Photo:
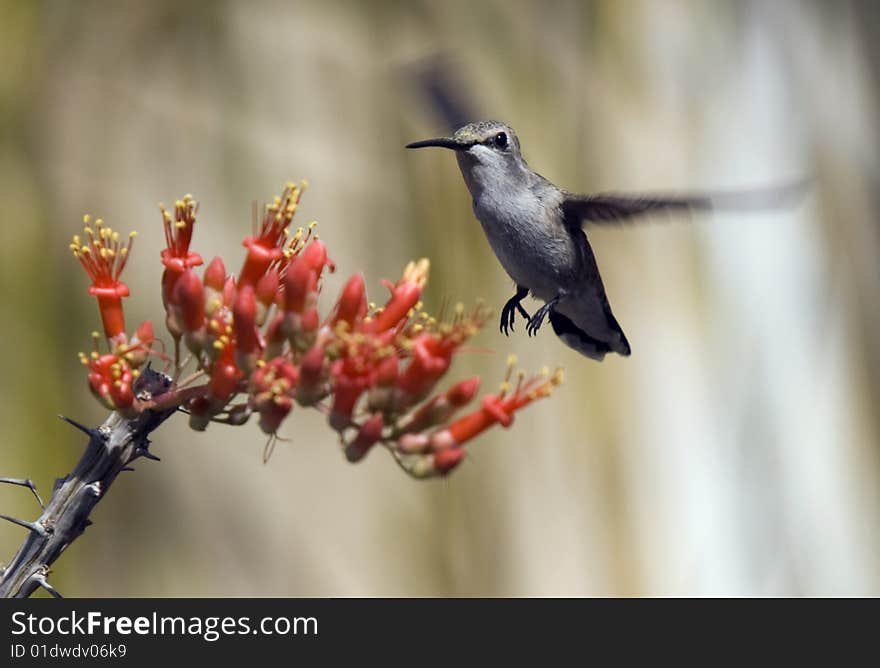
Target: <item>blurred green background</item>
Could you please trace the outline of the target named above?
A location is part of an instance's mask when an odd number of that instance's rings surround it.
[[[156,204],[191,192],[203,203],[194,247],[207,258],[220,253],[235,267],[253,199],[268,200],[288,178],[310,180],[298,223],[316,219],[340,271],[325,286],[329,297],[352,271],[363,270],[376,298],[409,259],[428,255],[433,263],[427,306],[436,310],[445,299],[503,304],[512,287],[482,236],[453,157],[442,151],[407,153],[402,145],[446,130],[412,76],[414,65],[441,53],[469,104],[516,127],[531,166],[568,190],[678,191],[750,187],[813,174],[815,188],[797,207],[783,212],[706,216],[689,223],[661,223],[590,232],[611,300],[634,353],[598,364],[579,357],[546,331],[530,341],[521,329],[505,340],[491,324],[475,343],[496,353],[459,357],[456,377],[480,373],[489,389],[501,378],[507,353],[516,352],[524,369],[565,366],[568,382],[551,398],[521,413],[511,431],[495,430],[473,445],[468,461],[448,480],[421,484],[406,478],[382,451],[351,467],[318,414],[294,413],[268,466],[261,463],[264,440],[254,425],[192,433],[178,417],[155,434],[153,450],[163,458],[121,478],[93,516],[95,524],[57,563],[52,582],[67,596],[323,595],[880,595],[880,269],[878,111],[880,12],[873,2],[524,2],[34,2],[3,0],[0,4],[0,199],[2,206],[0,356],[0,475],[34,478],[47,496],[54,478],[71,470],[84,442],[56,413],[98,424],[104,413],[89,395],[76,352],[88,347],[99,316],[67,244],[85,211],[140,234],[129,269],[128,322],[162,321],[159,289],[161,226]],[[0,487],[0,509],[31,519],[37,512],[26,490]],[[9,560],[23,536],[20,527],[0,525],[0,559]]]

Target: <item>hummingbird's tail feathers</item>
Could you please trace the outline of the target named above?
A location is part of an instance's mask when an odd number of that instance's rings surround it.
[[[616,331],[618,339],[612,349],[619,354],[623,356],[629,356],[631,353],[631,348],[624,332],[615,317],[606,298],[604,301],[606,318],[608,322],[609,327]]]
[[[553,330],[562,341],[571,348],[592,359],[602,361],[607,353],[616,352],[624,356],[630,355],[630,346],[622,330],[610,312],[608,314],[619,335],[617,341],[605,341],[592,337],[574,323],[570,318],[555,310],[551,310],[549,316],[550,322]]]

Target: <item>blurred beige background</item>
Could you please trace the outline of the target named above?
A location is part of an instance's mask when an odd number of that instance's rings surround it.
[[[407,75],[414,61],[445,53],[473,106],[516,127],[530,165],[566,189],[664,191],[750,187],[813,173],[816,187],[802,203],[787,212],[701,217],[697,221],[599,230],[590,234],[612,303],[633,347],[633,356],[593,363],[564,348],[548,330],[532,341],[520,330],[506,341],[492,324],[475,342],[497,353],[460,357],[455,375],[482,374],[488,388],[500,380],[506,355],[515,351],[525,369],[564,365],[568,381],[554,397],[520,414],[512,431],[495,430],[473,445],[471,458],[448,480],[421,484],[405,477],[382,451],[351,467],[317,414],[298,412],[268,466],[260,463],[264,440],[254,425],[191,434],[180,417],[154,435],[161,463],[144,462],[114,486],[85,535],[58,561],[52,580],[66,596],[315,595],[880,595],[880,311],[878,115],[880,12],[872,2],[364,2],[0,2],[0,277],[0,426],[0,475],[33,477],[47,496],[54,477],[69,472],[84,442],[54,417],[59,412],[96,424],[104,413],[90,397],[76,355],[100,320],[66,244],[86,211],[140,234],[129,270],[128,321],[161,320],[158,255],[162,230],[155,204],[191,192],[203,203],[194,247],[205,255],[239,259],[253,199],[269,199],[289,177],[310,179],[298,222],[316,219],[340,270],[326,286],[331,295],[351,272],[364,270],[374,293],[410,259],[430,255],[433,273],[426,305],[483,297],[499,308],[512,289],[484,239],[451,154],[406,152],[403,144],[445,131],[441,120]],[[36,516],[26,489],[0,489],[0,509],[15,516]],[[23,535],[20,527],[0,525],[0,560],[10,559]]]

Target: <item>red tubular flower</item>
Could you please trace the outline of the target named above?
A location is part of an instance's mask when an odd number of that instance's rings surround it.
[[[459,449],[449,450],[433,453],[433,467],[437,474],[443,476],[448,475],[464,458],[466,451]]]
[[[235,277],[230,275],[227,278],[224,284],[222,295],[222,305],[231,308],[233,304],[236,294],[236,284]]]
[[[380,361],[377,369],[376,384],[379,387],[390,387],[394,385],[398,377],[400,360],[398,355],[395,353],[384,358]]]
[[[227,277],[225,266],[221,257],[215,256],[207,266],[204,272],[204,283],[206,287],[212,289],[218,294],[222,293]]]
[[[200,255],[190,250],[198,206],[189,194],[175,204],[173,214],[161,207],[166,243],[163,253],[162,295],[168,328],[174,339],[174,379],[183,375],[179,338],[195,353],[196,373],[153,402],[139,402],[131,386],[151,353],[168,360],[163,347],[153,351],[155,333],[147,320],[127,342],[121,301],[129,289],[119,280],[133,241],[121,246],[118,235],[98,221],[91,225],[86,217],[85,240],[75,237],[71,248],[93,281],[89,292],[97,297],[110,349],[107,355],[97,351],[83,358],[91,390],[106,405],[130,419],[146,407],[172,407],[176,403],[187,406],[192,429],[204,430],[212,420],[238,426],[257,413],[260,428],[270,436],[264,457],[273,449],[279,429],[296,402],[328,412],[328,423],[343,437],[345,457],[352,462],[362,460],[377,443],[385,445],[405,471],[418,478],[447,475],[466,457],[463,445],[493,425],[510,426],[517,411],[548,393],[561,380],[559,374],[526,381],[521,375],[511,392],[510,370],[499,394],[485,397],[477,410],[457,419],[456,413],[473,399],[480,385],[477,377],[453,384],[443,393],[433,392],[463,345],[486,321],[488,312],[479,306],[469,314],[458,304],[453,320],[440,322],[421,311],[421,300],[430,267],[427,259],[408,263],[396,284],[386,282],[391,294],[382,309],[368,302],[363,275],[350,276],[323,322],[317,305],[325,270],[335,271],[325,244],[312,233],[314,223],[291,234],[289,228],[304,188],[288,183],[281,195],[265,208],[245,242],[246,256],[237,277],[228,274],[222,258],[214,257],[202,274],[194,269],[203,263]],[[205,376],[208,383],[190,385]],[[248,401],[233,399],[240,392]]]
[[[349,279],[342,291],[335,310],[331,323],[334,328],[344,322],[348,331],[353,331],[356,323],[363,319],[367,310],[367,305],[364,279],[362,274],[356,274]]]
[[[205,323],[205,298],[203,285],[201,280],[193,270],[187,270],[177,279],[173,292],[173,302],[184,332],[189,333],[197,332],[203,328]]]
[[[293,407],[293,400],[290,396],[284,395],[276,395],[258,406],[259,420],[258,424],[261,430],[265,433],[269,435],[275,434],[279,428],[282,422],[290,412]]]
[[[297,258],[289,265],[285,277],[285,286],[283,304],[284,312],[301,314],[306,307],[307,299],[317,293],[317,276],[301,258]]]
[[[211,410],[211,402],[206,396],[199,396],[192,399],[188,404],[189,416],[189,427],[195,431],[205,431],[211,420],[212,415]]]
[[[172,293],[172,304],[169,308],[174,315],[174,319],[183,334],[187,347],[193,354],[198,355],[202,352],[205,342],[205,302],[203,285],[201,280],[193,270],[189,269],[179,275]]]
[[[305,248],[302,252],[300,257],[305,265],[318,276],[320,276],[324,268],[328,267],[332,273],[335,267],[328,257],[326,246],[321,240],[314,238]]]
[[[315,345],[304,354],[300,361],[300,377],[297,389],[297,402],[302,406],[312,405],[324,397],[326,393],[325,365],[326,352],[320,345]]]
[[[232,342],[232,312],[230,308],[224,305],[215,310],[208,321],[206,330],[207,336],[207,341],[204,351],[207,355],[209,359],[217,359],[225,349]]]
[[[233,322],[232,322],[238,361],[242,369],[246,371],[252,370],[261,347],[256,321],[257,307],[255,292],[251,285],[246,284],[239,287],[233,307]]]
[[[213,365],[208,384],[208,395],[213,413],[219,411],[237,391],[239,381],[243,374],[236,365],[234,359],[234,346],[230,344],[223,347],[218,358]]]
[[[281,423],[293,407],[293,394],[299,375],[297,368],[287,359],[283,357],[276,357],[268,363],[261,366],[253,373],[252,386],[252,405],[260,414],[259,426],[264,432],[270,435],[276,433]]]
[[[84,353],[80,353],[80,360],[89,370],[88,379],[91,391],[104,405],[128,418],[134,417],[138,411],[133,410],[134,396],[132,385],[136,374],[125,359],[113,354],[100,355],[93,353],[91,357],[87,357]]]
[[[355,405],[362,394],[365,387],[361,384],[349,379],[336,382],[333,389],[333,401],[328,419],[330,426],[337,431],[341,431],[350,426]]]
[[[311,306],[316,302],[318,293],[318,283],[325,266],[332,266],[327,257],[326,248],[321,240],[315,239],[288,264],[285,273],[283,306],[284,312],[301,314],[305,309]]]
[[[411,475],[416,478],[423,479],[447,475],[465,459],[466,453],[465,449],[451,449],[432,453],[422,454],[398,455],[397,459],[401,466]]]
[[[162,281],[163,293],[163,302],[167,308],[173,297],[173,290],[178,279],[186,271],[203,263],[201,256],[197,253],[189,250],[198,208],[198,203],[188,194],[175,203],[173,216],[160,204],[166,243],[166,248],[161,251],[161,261],[165,268]]]
[[[173,289],[180,274],[164,269],[161,279],[162,302],[166,310],[165,324],[169,332],[176,341],[182,336],[183,328],[173,307]]]
[[[308,349],[316,342],[320,325],[320,317],[317,307],[312,307],[304,312],[301,318],[299,318],[299,326],[294,328],[294,333],[290,340],[292,348],[299,351]]]
[[[418,323],[407,327],[404,333],[409,337],[408,346],[412,358],[406,370],[401,374],[395,399],[398,409],[406,409],[426,396],[451,365],[452,356],[469,338],[483,326],[490,312],[478,305],[470,314],[466,314],[463,306],[459,304],[455,308],[455,318],[450,322],[436,323],[431,319],[426,320],[426,327]]]
[[[265,322],[271,307],[278,296],[280,281],[279,273],[276,268],[272,268],[258,281],[255,292],[257,303],[257,316],[256,321],[258,325],[262,326]]]
[[[119,234],[108,227],[104,227],[102,219],[96,219],[93,230],[89,216],[84,216],[84,233],[87,238],[84,243],[79,236],[74,236],[70,247],[75,257],[79,260],[92,282],[88,292],[97,298],[105,335],[114,344],[125,342],[125,328],[122,298],[129,296],[129,288],[120,281],[120,276],[126,264],[136,233],[131,231],[126,245],[122,247]]]
[[[128,346],[126,346],[124,355],[127,362],[135,369],[141,366],[146,360],[151,351],[151,347],[155,339],[153,326],[151,321],[147,320],[142,323],[138,327]]]
[[[299,187],[292,183],[287,183],[280,197],[276,197],[273,203],[266,206],[260,225],[255,234],[244,239],[243,244],[247,249],[247,254],[239,276],[238,285],[255,285],[271,266],[283,258],[287,231],[306,185],[304,181]]]
[[[397,386],[404,394],[404,405],[411,405],[426,396],[438,381],[447,371],[451,363],[453,347],[445,344],[443,340],[431,333],[424,333],[417,336],[413,342],[412,359],[398,381]]]
[[[345,449],[345,456],[349,462],[356,462],[362,459],[375,444],[381,439],[384,422],[382,415],[378,413],[371,416],[361,427],[352,442],[347,445]]]
[[[320,323],[317,309],[315,305],[317,301],[320,266],[316,272],[313,258],[308,256],[308,252],[305,252],[291,262],[286,271],[284,292],[282,303],[285,318],[282,324],[283,331],[288,338],[291,346],[294,350],[303,351],[312,346],[315,340]],[[311,249],[318,242],[314,242],[306,248]]]
[[[331,366],[331,373],[333,396],[333,401],[328,418],[329,423],[333,429],[340,431],[351,425],[355,405],[366,389],[369,383],[369,368],[364,364],[364,360],[353,357],[347,357],[334,362]]]
[[[223,290],[219,299],[219,303],[215,302],[207,326],[207,331],[214,352],[209,351],[210,357],[217,357],[222,349],[229,343],[233,334],[232,319],[233,321],[232,307],[237,294],[235,286],[235,280],[233,276],[228,276],[223,286]]]
[[[201,265],[203,261],[199,254],[189,250],[198,208],[198,203],[188,194],[175,203],[173,219],[170,213],[160,204],[166,241],[166,247],[161,253],[162,262],[165,267],[179,274],[193,267]]]
[[[418,303],[428,276],[429,266],[429,261],[423,258],[417,262],[411,262],[407,265],[399,282],[391,288],[391,297],[382,310],[368,326],[367,330],[376,333],[381,333],[396,326],[407,319],[410,312]]]
[[[470,402],[476,394],[480,382],[480,378],[472,378],[455,384],[450,389],[421,406],[405,424],[403,428],[407,432],[416,433],[447,422],[457,410]],[[408,446],[411,452],[413,448],[420,451],[427,442],[417,444],[409,438]]]
[[[264,357],[270,359],[278,356],[282,354],[287,339],[283,332],[283,324],[284,316],[278,313],[271,321],[266,330],[265,341]]]
[[[553,388],[562,383],[562,372],[558,369],[553,375],[543,374],[539,377],[526,380],[521,376],[513,393],[508,396],[506,394],[509,382],[505,381],[500,394],[486,396],[481,403],[481,408],[457,420],[447,427],[431,436],[431,449],[436,452],[450,448],[457,448],[497,423],[506,428],[512,424],[515,412],[523,408],[536,400],[550,395]]]
[[[213,258],[206,268],[204,274],[204,283],[206,295],[206,311],[210,316],[223,302],[223,293],[227,278],[226,274],[225,265],[219,256]]]
[[[370,390],[369,397],[369,406],[372,411],[384,411],[390,407],[394,394],[394,386],[398,377],[400,360],[396,353],[390,355],[379,361],[375,375],[375,380]]]
[[[480,384],[480,377],[474,377],[459,382],[452,386],[444,395],[449,404],[456,408],[463,407],[472,401],[475,396]]]
[[[146,320],[139,325],[135,332],[135,335],[132,340],[133,343],[140,343],[146,346],[151,346],[155,338],[154,329],[151,320]]]

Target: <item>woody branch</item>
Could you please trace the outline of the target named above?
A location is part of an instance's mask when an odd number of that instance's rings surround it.
[[[263,461],[268,459],[295,405],[325,412],[330,428],[337,433],[341,451],[349,462],[361,461],[376,445],[382,446],[405,472],[418,479],[449,475],[466,456],[466,444],[494,425],[511,426],[516,412],[548,394],[561,382],[561,373],[544,370],[532,378],[515,372],[512,358],[499,391],[482,396],[476,409],[458,416],[477,396],[480,378],[464,379],[438,391],[456,356],[488,320],[487,309],[456,307],[450,318],[436,318],[423,311],[421,298],[430,265],[426,259],[409,263],[396,283],[385,282],[390,294],[383,307],[368,301],[363,275],[353,274],[323,318],[318,309],[324,274],[336,270],[327,249],[314,232],[315,223],[292,232],[290,226],[306,184],[287,184],[281,195],[254,216],[252,234],[244,238],[245,258],[238,275],[229,274],[222,259],[216,256],[199,276],[203,256],[190,249],[199,205],[189,194],[176,202],[171,213],[160,205],[166,248],[161,253],[161,286],[166,328],[173,341],[173,358],[162,351],[149,320],[127,334],[122,300],[131,293],[120,277],[131,255],[134,232],[126,240],[101,220],[84,217],[83,235],[74,236],[71,250],[92,281],[88,291],[97,298],[104,334],[93,333],[94,351],[80,354],[93,395],[113,413],[99,429],[82,428],[90,436],[86,451],[73,473],[59,482],[41,516],[33,522],[0,516],[29,530],[26,539],[0,580],[0,596],[27,596],[40,586],[57,595],[46,579],[50,565],[87,526],[89,513],[120,473],[137,457],[149,457],[149,434],[179,409],[188,414],[190,428],[201,431],[213,423],[239,426],[255,415],[267,438]],[[151,369],[149,359],[165,364],[169,376]],[[37,491],[28,480],[7,478],[0,481],[23,485]]]

